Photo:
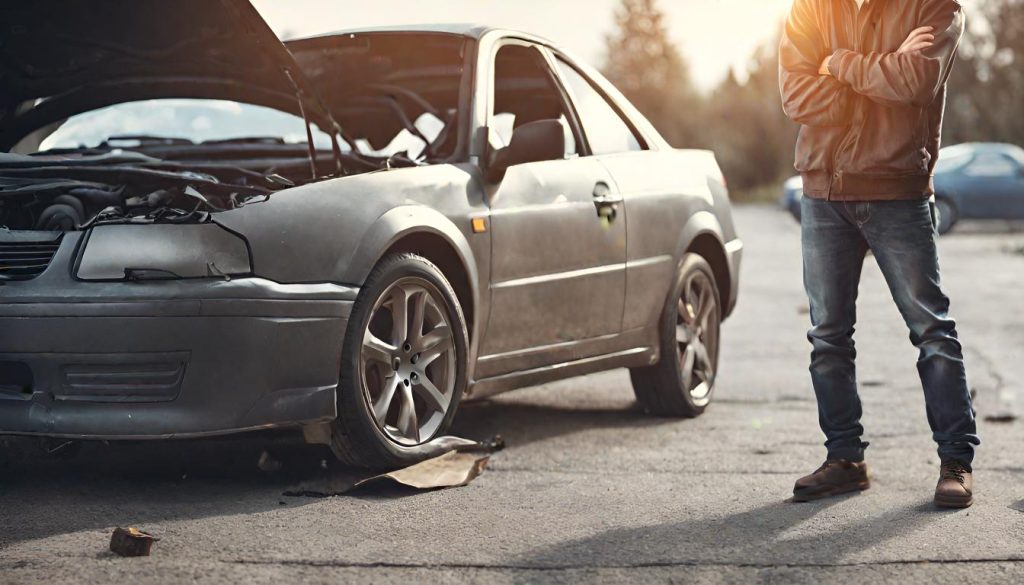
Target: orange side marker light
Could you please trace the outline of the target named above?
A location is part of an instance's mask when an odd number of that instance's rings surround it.
[[[482,217],[476,217],[471,219],[472,231],[474,233],[483,233],[487,231],[487,223],[486,218]]]

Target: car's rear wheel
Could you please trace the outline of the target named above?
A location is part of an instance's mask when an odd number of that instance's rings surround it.
[[[713,272],[707,261],[697,254],[687,254],[683,260],[673,292],[662,314],[660,325],[660,360],[652,366],[630,369],[635,396],[647,412],[659,416],[682,417],[694,417],[703,413],[712,398],[718,364],[720,329],[722,313],[718,286]]]
[[[396,468],[417,462],[424,457],[423,445],[448,430],[466,385],[467,327],[457,296],[441,271],[425,258],[412,254],[397,254],[386,258],[371,272],[354,305],[343,345],[338,400],[339,413],[332,429],[332,450],[344,463],[371,468]]]
[[[951,231],[958,219],[958,214],[956,208],[950,200],[944,197],[937,197],[935,203],[936,207],[937,219],[936,231],[940,234],[945,234]]]

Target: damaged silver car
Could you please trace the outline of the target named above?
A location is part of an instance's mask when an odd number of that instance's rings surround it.
[[[397,467],[422,458],[426,444],[445,433],[461,400],[612,368],[629,368],[638,401],[655,416],[697,416],[711,401],[717,372],[721,322],[736,303],[741,245],[734,228],[725,183],[711,152],[673,149],[602,75],[543,39],[522,33],[468,25],[354,31],[281,43],[246,0],[10,3],[0,10],[0,433],[87,439],[145,439],[204,436],[278,427],[298,427],[351,464]]]

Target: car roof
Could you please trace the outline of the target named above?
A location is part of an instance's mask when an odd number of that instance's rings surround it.
[[[1019,164],[1024,165],[1024,149],[1016,145],[1007,143],[975,142],[968,142],[954,145],[943,148],[940,153],[940,157],[944,157],[948,160],[951,157],[973,157],[978,154],[985,153],[993,153],[1005,155],[1017,161]]]
[[[529,38],[548,45],[555,45],[551,41],[532,33],[477,23],[425,23],[410,25],[389,25],[344,29],[305,37],[288,39],[288,41],[295,41],[308,39],[328,37],[347,34],[399,32],[449,34],[463,36],[475,39],[479,39],[488,33],[495,31],[501,31],[509,35]]]

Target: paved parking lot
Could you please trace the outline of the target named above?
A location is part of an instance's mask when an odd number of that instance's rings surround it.
[[[702,418],[683,421],[647,418],[636,410],[626,372],[617,371],[521,391],[463,409],[455,431],[478,439],[501,433],[510,447],[493,458],[486,472],[468,487],[427,493],[387,491],[320,499],[285,497],[280,493],[298,477],[318,473],[319,452],[282,445],[275,447],[294,469],[271,475],[255,470],[256,457],[273,437],[182,444],[115,447],[88,444],[73,458],[59,452],[43,457],[37,446],[16,440],[0,454],[0,582],[255,582],[565,582],[569,581],[692,582],[776,581],[1023,582],[1024,567],[1024,421],[979,423],[983,442],[975,468],[977,503],[965,511],[936,511],[930,501],[938,469],[907,332],[871,259],[862,285],[857,340],[873,488],[863,494],[805,505],[786,502],[794,479],[820,464],[823,451],[807,372],[806,305],[801,290],[798,227],[791,218],[769,207],[740,207],[736,216],[747,247],[739,307],[724,329],[723,365],[715,403]],[[1024,413],[1024,231],[1004,224],[965,224],[939,244],[945,279],[964,344],[980,416]],[[162,536],[149,558],[120,559],[105,551],[112,527],[130,525]]]

